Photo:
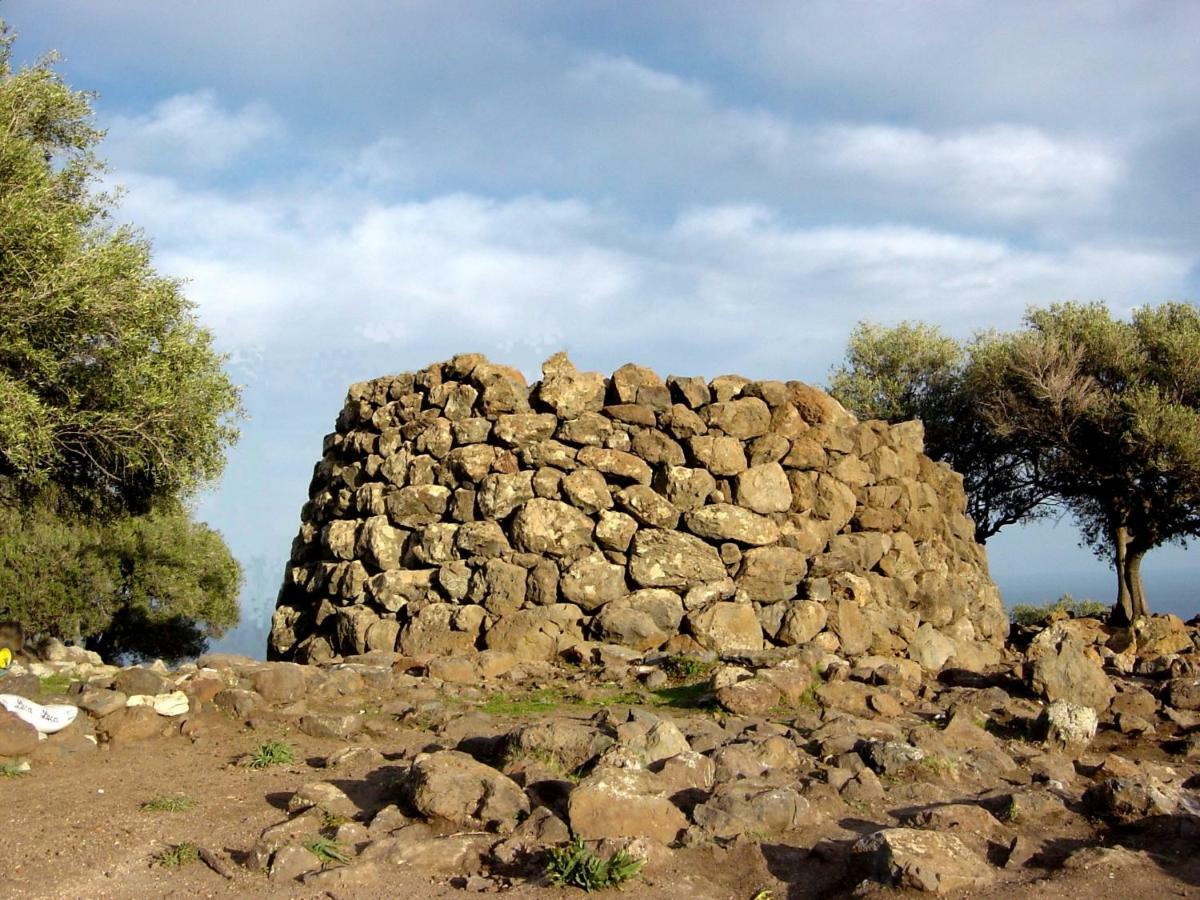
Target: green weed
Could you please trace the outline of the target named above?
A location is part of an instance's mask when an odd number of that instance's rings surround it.
[[[40,678],[41,691],[46,694],[65,694],[74,680],[67,674],[56,672]]]
[[[715,667],[715,662],[685,654],[676,654],[666,658],[660,664],[661,669],[673,680],[688,681],[704,677]]]
[[[351,821],[351,820],[343,816],[332,813],[326,810],[321,810],[322,819],[321,830],[324,833],[334,833],[341,826]]]
[[[181,867],[196,862],[199,858],[199,848],[190,841],[173,846],[161,852],[154,858],[154,862],[160,867],[174,868]]]
[[[711,695],[711,691],[706,681],[697,683],[667,687],[652,691],[656,705],[687,709],[701,709],[711,707],[715,705]]]
[[[641,694],[635,691],[623,691],[599,698],[595,701],[595,705],[602,707],[621,705],[637,706],[646,702],[646,698]]]
[[[958,767],[955,761],[943,756],[933,754],[924,757],[919,761],[918,765],[927,771],[937,776],[948,775],[953,776],[957,774]]]
[[[180,794],[172,795],[159,795],[141,804],[140,810],[150,812],[180,812],[189,810],[196,805],[196,801],[188,796]]]
[[[28,774],[29,770],[28,764],[17,761],[10,761],[0,764],[0,778],[15,778],[22,777]]]
[[[485,701],[480,708],[484,712],[490,715],[523,716],[554,711],[566,702],[560,693],[552,689],[542,689],[521,697],[503,693],[494,694]]]
[[[272,766],[293,763],[295,759],[295,753],[290,744],[282,740],[274,739],[264,743],[254,750],[243,764],[248,768],[255,769],[264,769]]]
[[[1075,618],[1086,617],[1102,617],[1110,610],[1110,605],[1094,600],[1077,600],[1068,593],[1064,593],[1057,601],[1039,606],[1030,604],[1020,604],[1013,606],[1009,613],[1010,620],[1019,625],[1030,626],[1042,625],[1048,621],[1054,613],[1064,612]]]
[[[310,841],[303,846],[321,861],[323,867],[333,863],[347,863],[350,858],[342,846],[329,837],[321,836]]]
[[[550,848],[545,874],[548,880],[556,886],[573,886],[581,888],[586,892],[619,886],[638,875],[645,864],[644,860],[635,858],[623,851],[617,851],[607,859],[603,859],[585,848],[581,840],[577,839],[563,848]]]

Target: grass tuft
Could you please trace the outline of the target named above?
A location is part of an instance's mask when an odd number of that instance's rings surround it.
[[[503,693],[494,694],[485,701],[480,708],[486,714],[493,715],[521,716],[554,711],[566,702],[560,693],[552,689],[542,689],[521,697]]]
[[[702,709],[715,706],[710,687],[706,681],[696,683],[655,689],[652,693],[656,699],[656,705],[685,709]]]
[[[256,769],[263,769],[273,766],[293,763],[296,759],[294,750],[287,742],[277,739],[273,739],[262,744],[252,752],[244,764],[247,768]]]
[[[322,867],[335,863],[347,863],[350,858],[343,847],[334,840],[326,836],[320,836],[310,841],[303,846],[320,860]]]
[[[707,676],[714,667],[715,662],[686,654],[675,654],[664,659],[660,664],[661,668],[671,679],[679,681],[689,681]]]
[[[39,677],[41,692],[47,694],[65,694],[74,680],[68,674],[57,672],[50,675]]]
[[[17,778],[22,777],[28,774],[30,769],[28,763],[13,760],[0,764],[0,778]]]
[[[184,842],[173,846],[161,852],[154,858],[154,862],[160,867],[177,868],[196,862],[199,858],[199,849],[194,843]]]
[[[189,810],[196,806],[197,801],[192,798],[182,794],[159,795],[141,804],[140,810],[150,812],[181,812]]]
[[[550,848],[545,873],[548,880],[556,886],[576,886],[588,892],[619,886],[638,875],[645,864],[644,860],[633,857],[621,849],[607,859],[603,859],[585,848],[581,840],[576,839],[563,848]]]
[[[1098,601],[1085,599],[1077,600],[1068,593],[1064,593],[1057,601],[1040,606],[1028,604],[1014,605],[1010,611],[1010,620],[1019,625],[1028,626],[1036,626],[1044,624],[1056,613],[1064,612],[1074,618],[1091,617],[1099,618],[1105,616],[1110,609],[1109,605]]]
[[[321,815],[322,821],[320,830],[330,836],[341,826],[350,822],[351,820],[343,816],[329,812],[328,810],[322,810]]]

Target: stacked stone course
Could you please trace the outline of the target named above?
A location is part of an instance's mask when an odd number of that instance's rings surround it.
[[[562,353],[544,363],[542,380],[529,386],[521,373],[471,353],[409,373],[354,384],[317,465],[274,615],[268,650],[270,658],[312,662],[375,650],[451,655],[496,648],[529,659],[548,659],[584,640],[623,644],[640,651],[705,649],[735,655],[809,642],[847,656],[908,656],[934,670],[949,662],[975,668],[996,661],[1008,624],[966,509],[960,475],[923,455],[922,425],[858,421],[823,391],[799,382],[753,381],[737,376],[662,379],[649,369],[629,363],[610,376],[578,371]]]

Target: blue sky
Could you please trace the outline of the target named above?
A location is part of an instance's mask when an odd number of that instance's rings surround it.
[[[1200,5],[1182,2],[726,2],[311,2],[0,0],[0,13],[20,35],[17,54],[29,58],[55,47],[71,84],[96,91],[113,181],[126,187],[122,213],[153,238],[159,269],[191,280],[187,291],[226,352],[250,413],[224,479],[200,504],[200,515],[222,530],[250,572],[245,624],[227,646],[256,651],[319,448],[349,382],[476,350],[536,375],[540,361],[564,347],[580,365],[609,372],[630,359],[667,373],[823,379],[856,320],[928,319],[963,337],[980,327],[1015,327],[1025,306],[1065,299],[1103,299],[1121,313],[1146,302],[1200,298]],[[1063,523],[1005,532],[988,545],[994,573],[1010,603],[1061,593],[1108,598],[1108,575]],[[1190,614],[1200,607],[1190,589],[1200,568],[1184,550],[1166,549],[1146,561],[1152,604]]]

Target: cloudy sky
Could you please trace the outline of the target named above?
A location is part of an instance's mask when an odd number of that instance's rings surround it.
[[[455,2],[215,0],[199,3],[0,0],[25,59],[54,47],[73,86],[95,90],[114,182],[127,187],[122,214],[153,238],[160,269],[190,279],[189,293],[230,358],[251,416],[222,483],[201,502],[200,514],[223,531],[249,570],[248,621],[232,645],[255,651],[313,466],[349,382],[477,350],[536,375],[540,360],[565,347],[580,366],[610,371],[630,359],[678,374],[824,379],[856,320],[928,319],[963,337],[980,327],[1014,327],[1028,304],[1100,298],[1122,313],[1142,303],[1200,297],[1200,5],[1186,2],[853,2]],[[1108,577],[1066,522],[1002,534],[988,545],[994,572],[1009,602],[1052,598],[1062,591],[1108,599]],[[1191,614],[1200,606],[1187,588],[1200,569],[1182,550],[1165,550],[1147,560],[1152,603]]]

